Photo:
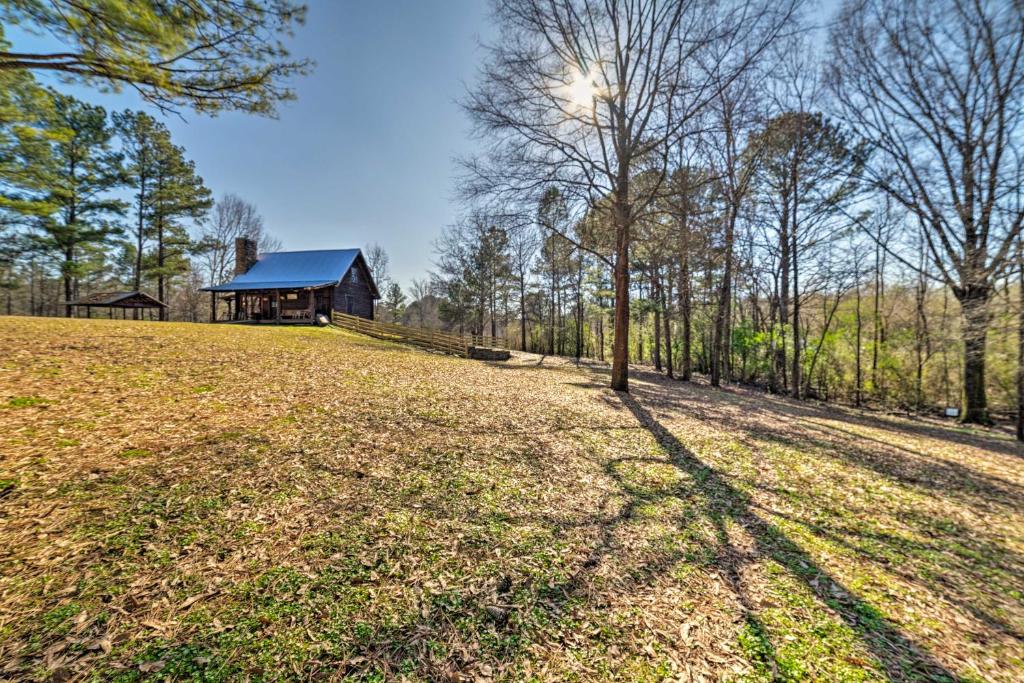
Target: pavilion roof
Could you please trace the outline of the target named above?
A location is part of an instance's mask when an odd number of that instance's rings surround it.
[[[115,291],[113,292],[101,292],[93,293],[67,303],[74,306],[96,306],[120,308],[167,308],[166,304],[147,294],[137,291]]]

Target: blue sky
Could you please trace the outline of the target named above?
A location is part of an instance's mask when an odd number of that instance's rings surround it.
[[[299,100],[281,106],[277,120],[234,113],[209,118],[188,112],[164,119],[177,143],[184,146],[214,194],[235,193],[258,206],[270,231],[282,239],[285,249],[345,248],[380,243],[390,255],[392,275],[404,286],[427,273],[434,258],[432,244],[444,226],[456,220],[458,205],[452,201],[457,167],[452,159],[471,150],[468,121],[456,102],[474,78],[481,55],[480,42],[489,38],[489,10],[484,0],[390,1],[310,0],[307,20],[290,43],[293,55],[312,58],[318,63],[312,74],[293,83]],[[59,88],[110,109],[147,108],[134,94],[104,95],[87,88]],[[27,46],[25,34],[10,32],[16,49]]]

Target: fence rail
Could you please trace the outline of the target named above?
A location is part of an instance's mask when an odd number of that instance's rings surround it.
[[[333,322],[340,327],[376,338],[402,342],[456,356],[468,357],[470,346],[508,349],[507,340],[503,338],[478,335],[458,335],[431,329],[410,327],[393,323],[387,323],[335,312],[332,316]]]

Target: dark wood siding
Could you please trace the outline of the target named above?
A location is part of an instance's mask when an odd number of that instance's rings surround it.
[[[373,294],[369,284],[369,276],[365,266],[361,259],[357,259],[340,283],[333,288],[333,304],[334,310],[340,313],[347,313],[372,320],[374,316]]]

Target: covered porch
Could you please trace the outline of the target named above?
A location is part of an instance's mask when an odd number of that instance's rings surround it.
[[[289,288],[233,291],[225,295],[219,292],[211,292],[211,321],[218,322],[248,323],[261,324],[314,324],[318,315],[331,316],[331,287],[320,288]],[[216,305],[218,294],[226,305],[226,311]]]

